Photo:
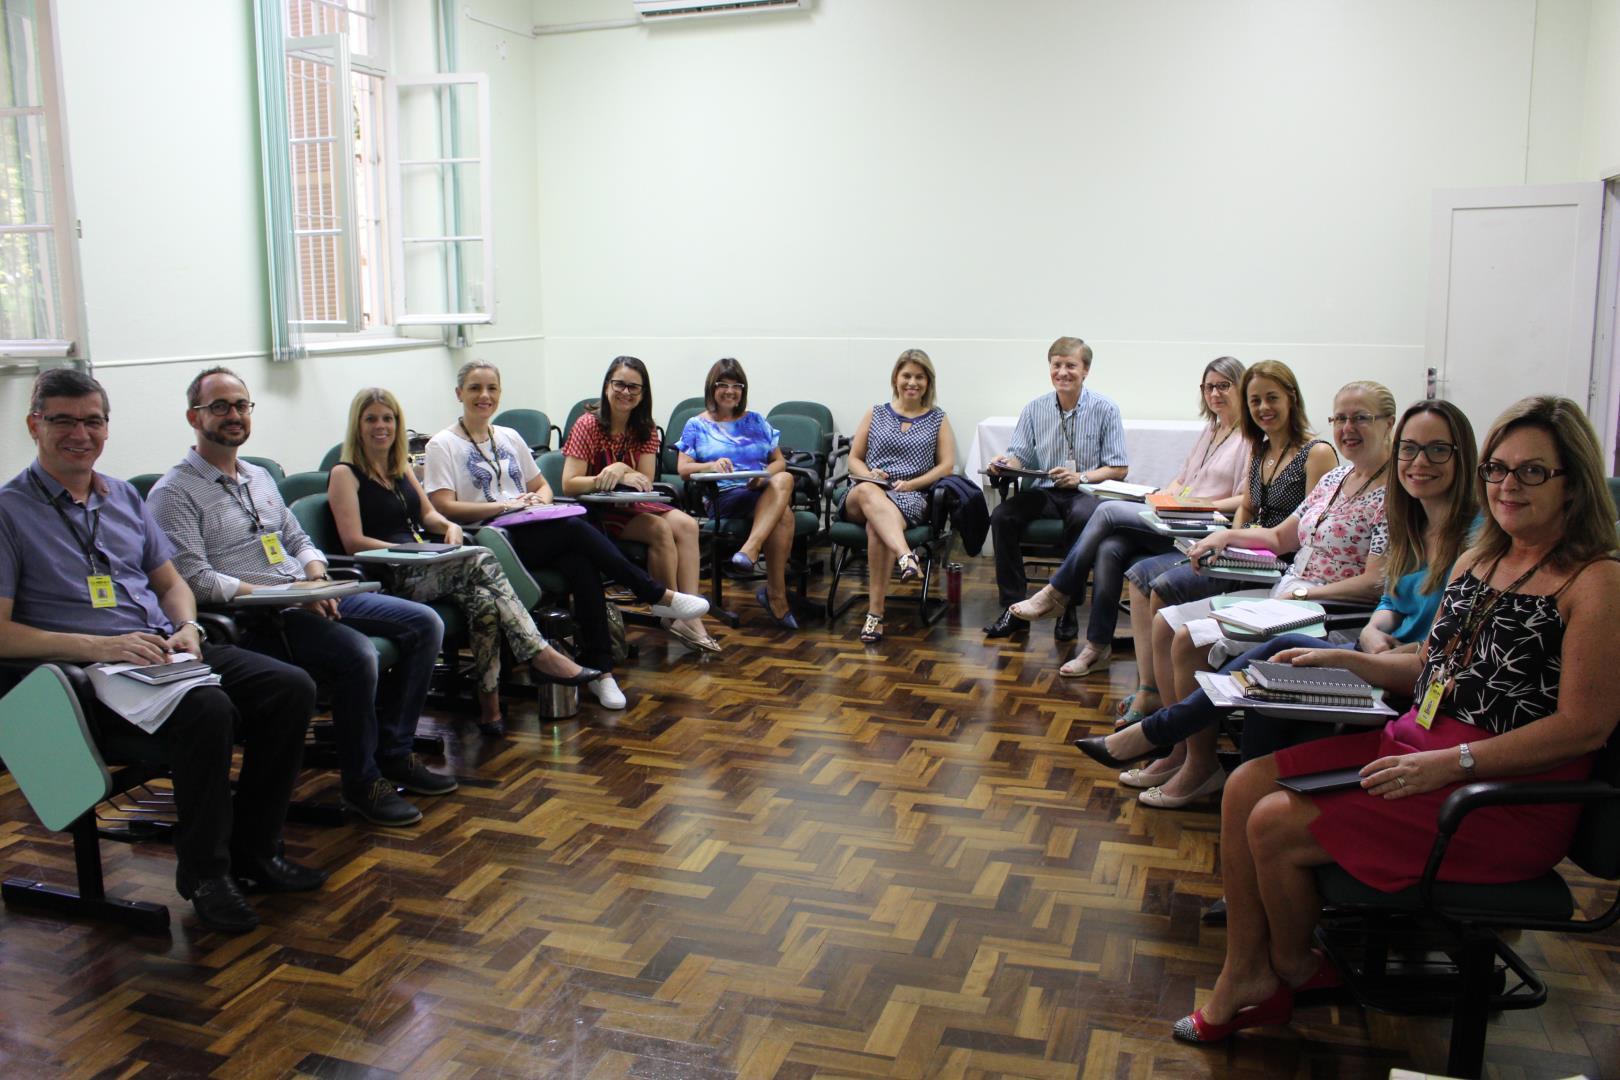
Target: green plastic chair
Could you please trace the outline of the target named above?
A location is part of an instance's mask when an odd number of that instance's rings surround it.
[[[595,397],[588,397],[580,400],[573,405],[568,414],[559,443],[559,448],[565,445],[575,423],[578,419],[590,406],[599,404],[601,398]]]
[[[823,404],[809,401],[792,400],[782,402],[774,406],[766,416],[774,424],[777,417],[783,414],[805,416],[816,422],[821,432],[823,442],[819,452],[830,457],[833,449],[833,442],[836,436],[836,429],[830,408]]]
[[[933,625],[950,609],[945,599],[930,596],[932,585],[943,565],[951,539],[948,514],[936,487],[928,492],[929,504],[924,521],[905,530],[904,537],[909,548],[918,553],[922,571],[922,579],[918,597],[918,615],[924,625]],[[855,558],[866,559],[868,543],[865,526],[842,520],[833,520],[829,530],[829,539],[833,549],[831,578],[825,608],[828,624],[832,623],[866,594],[853,594],[840,604],[837,595],[841,577]],[[870,573],[891,573],[892,566],[869,568]]]
[[[539,454],[551,449],[552,432],[556,432],[558,436],[558,449],[561,447],[561,431],[551,423],[546,413],[532,409],[509,409],[494,417],[493,423],[511,428],[517,432],[533,453]]]
[[[159,473],[146,473],[130,477],[128,481],[138,492],[143,500],[147,498],[152,488],[161,478],[163,474]]]
[[[331,468],[341,461],[344,444],[340,443],[328,450],[321,461],[318,471],[329,472]]]
[[[278,483],[285,478],[286,474],[282,466],[277,462],[270,458],[243,455],[241,460],[263,468],[270,474],[272,480]]]
[[[119,787],[98,748],[80,694],[93,695],[87,684],[77,690],[64,667],[45,663],[30,670],[0,701],[0,754],[32,809],[47,828],[72,834],[77,875],[76,891],[27,879],[8,879],[0,887],[0,896],[7,906],[28,907],[66,915],[111,920],[144,932],[162,932],[169,926],[169,910],[155,903],[126,901],[106,896],[94,808],[102,799],[151,775],[147,771]],[[7,664],[8,677],[17,669]]]
[[[289,474],[277,483],[284,502],[290,506],[300,499],[310,495],[327,493],[329,474],[324,471],[309,471]]]

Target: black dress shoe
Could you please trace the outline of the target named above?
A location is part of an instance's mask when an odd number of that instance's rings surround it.
[[[197,879],[180,870],[177,874],[177,889],[184,898],[191,900],[198,919],[206,927],[230,934],[248,933],[259,925],[259,919],[231,876]]]
[[[1073,607],[1066,607],[1059,616],[1054,626],[1054,640],[1061,642],[1076,641],[1079,635],[1077,618]]]
[[[536,681],[549,682],[557,685],[581,687],[601,677],[605,673],[598,669],[582,665],[578,673],[572,676],[551,676],[536,671],[535,676]]]
[[[1005,638],[1028,630],[1029,622],[1013,614],[1009,605],[997,619],[983,629],[987,638]]]
[[[269,856],[251,856],[232,853],[232,873],[244,891],[261,893],[311,891],[324,885],[329,876],[326,871],[306,866],[287,858],[279,851]]]
[[[1132,767],[1137,761],[1149,761],[1168,756],[1173,748],[1154,747],[1148,752],[1136,758],[1128,759],[1116,758],[1106,750],[1106,736],[1078,737],[1073,744],[1090,758],[1111,769],[1122,770]]]
[[[1201,922],[1205,925],[1223,927],[1227,925],[1227,904],[1225,898],[1221,897],[1212,902],[1208,908],[1201,914]]]

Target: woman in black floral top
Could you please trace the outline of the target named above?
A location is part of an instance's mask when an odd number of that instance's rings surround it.
[[[1497,420],[1485,441],[1478,476],[1487,516],[1475,545],[1460,558],[1422,653],[1380,653],[1376,677],[1388,690],[1415,686],[1417,705],[1381,730],[1310,742],[1245,764],[1231,777],[1223,803],[1222,866],[1229,906],[1226,962],[1207,1003],[1174,1026],[1178,1039],[1215,1042],[1242,1027],[1288,1022],[1296,989],[1337,986],[1338,974],[1309,946],[1319,906],[1312,868],[1334,861],[1372,887],[1394,892],[1418,881],[1434,839],[1439,806],[1458,785],[1475,779],[1578,780],[1589,775],[1594,755],[1616,727],[1611,674],[1620,667],[1620,574],[1614,518],[1597,439],[1580,408],[1564,398],[1536,397],[1518,403]],[[1579,808],[1554,805],[1483,808],[1468,815],[1450,843],[1439,877],[1460,882],[1508,882],[1534,878],[1562,860],[1573,835]],[[1359,766],[1361,787],[1307,798],[1275,786],[1277,778]],[[1332,655],[1313,650],[1277,658],[1332,663]]]

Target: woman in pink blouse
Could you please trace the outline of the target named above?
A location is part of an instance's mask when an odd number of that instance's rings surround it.
[[[1270,591],[1276,598],[1376,603],[1384,587],[1386,534],[1384,505],[1396,403],[1390,390],[1375,381],[1347,383],[1335,397],[1333,415],[1329,417],[1337,450],[1346,463],[1329,470],[1311,490],[1300,510],[1275,527],[1216,531],[1198,542],[1187,554],[1193,566],[1232,547],[1269,549],[1279,554],[1296,553],[1291,567]],[[1180,743],[1170,757],[1147,769],[1133,770],[1131,785],[1145,788],[1139,800],[1149,806],[1172,809],[1221,790],[1226,777],[1215,756],[1217,730],[1211,726]],[[1162,608],[1158,615],[1175,631],[1171,647],[1173,678],[1170,700],[1179,701],[1198,689],[1194,673],[1211,669],[1209,648],[1222,638],[1219,626],[1210,616],[1210,600]]]
[[[1110,659],[1126,569],[1140,557],[1173,551],[1172,541],[1149,529],[1141,519],[1141,503],[1118,500],[1102,502],[1048,585],[1011,609],[1020,619],[1035,620],[1060,613],[1082,596],[1088,572],[1093,578],[1093,595],[1084,648],[1058,670],[1062,677],[1078,677],[1106,668]],[[1229,514],[1240,504],[1250,456],[1250,446],[1240,429],[1243,405],[1239,388],[1245,365],[1231,356],[1222,356],[1206,365],[1200,383],[1200,412],[1208,423],[1175,478],[1162,490],[1186,497],[1212,500],[1216,508]]]
[[[653,417],[651,382],[645,363],[633,356],[616,356],[604,377],[600,402],[577,419],[563,448],[562,494],[576,496],[596,492],[629,491],[650,492],[656,478],[660,439]],[[665,502],[637,502],[592,516],[609,536],[646,544],[649,574],[659,581],[674,581],[678,590],[696,595],[700,587],[699,527],[693,518]],[[720,652],[720,646],[707,631],[700,616],[687,620],[665,619],[664,624],[671,634],[696,651]]]

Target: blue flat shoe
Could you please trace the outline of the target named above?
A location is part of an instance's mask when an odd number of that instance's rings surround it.
[[[756,600],[779,626],[785,629],[792,630],[801,629],[792,611],[791,602],[786,613],[779,616],[773,611],[768,595],[768,590],[766,586],[760,586],[755,593]]]
[[[730,561],[731,565],[738,570],[745,573],[750,573],[754,570],[755,566],[754,560],[748,557],[743,551],[739,550],[732,555]]]

